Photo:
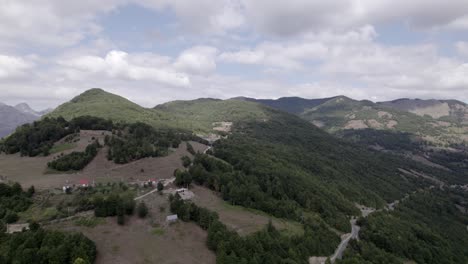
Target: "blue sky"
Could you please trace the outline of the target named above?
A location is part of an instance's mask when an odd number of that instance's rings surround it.
[[[137,0],[68,1],[54,0],[20,1],[0,0],[0,101],[11,104],[27,102],[36,108],[53,107],[92,87],[99,87],[126,97],[145,106],[152,106],[170,100],[204,97],[228,98],[238,96],[265,98],[276,98],[284,96],[299,96],[309,98],[327,97],[342,94],[356,99],[387,100],[404,97],[417,98],[452,98],[468,102],[468,0],[393,0],[333,0],[325,1],[303,0],[274,1],[262,0]]]

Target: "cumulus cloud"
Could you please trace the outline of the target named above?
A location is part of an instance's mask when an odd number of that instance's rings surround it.
[[[342,94],[360,99],[386,100],[401,97],[429,97],[454,98],[466,101],[468,44],[461,33],[453,47],[458,53],[447,55],[436,45],[440,32],[458,33],[468,31],[468,0],[416,0],[412,1],[394,0],[363,0],[359,1],[337,0],[321,1],[301,0],[279,1],[255,0],[129,0],[71,1],[49,0],[25,1],[0,0],[0,95],[2,100],[38,102],[39,108],[67,100],[90,87],[100,87],[125,96],[147,106],[175,99],[190,99],[202,96],[226,98],[241,95],[256,97],[300,96],[309,97],[322,97]],[[164,12],[159,25],[144,25],[173,33],[171,42],[138,46],[132,41],[110,34],[101,23],[107,15],[119,17],[119,11],[132,5],[143,7],[158,15]],[[387,31],[379,31],[381,25],[392,25],[411,28],[432,37],[400,42],[387,35],[392,44],[382,44],[379,34],[392,34]],[[35,52],[43,57],[27,56]],[[250,65],[247,71],[242,65]]]
[[[196,46],[183,51],[177,59],[174,65],[176,69],[186,72],[194,74],[207,74],[214,71],[216,69],[216,65],[215,58],[218,52],[216,48],[208,46]]]
[[[308,32],[317,32],[323,30],[335,29],[347,30],[367,24],[375,24],[402,21],[416,28],[429,29],[447,27],[468,28],[466,17],[468,10],[468,2],[464,0],[450,0],[446,1],[432,0],[416,0],[412,1],[398,0],[369,0],[355,1],[339,0],[319,1],[301,0],[279,1],[257,0],[242,0],[248,20],[252,22],[259,30],[268,34],[287,36]]]
[[[89,74],[103,74],[111,78],[122,78],[139,81],[140,80],[150,80],[173,86],[186,86],[190,85],[189,77],[183,73],[174,71],[168,66],[160,68],[144,65],[139,57],[134,58],[129,54],[122,51],[114,50],[107,53],[106,57],[90,56],[82,56],[61,61],[58,63],[64,66],[69,67],[69,69],[65,69],[69,78],[76,79],[80,79]]]
[[[34,63],[23,58],[19,57],[4,55],[0,54],[0,79],[3,79],[12,78],[24,75],[28,69],[31,69],[34,65]]]
[[[458,53],[463,56],[468,57],[468,42],[467,42],[460,41],[455,44],[455,47]]]

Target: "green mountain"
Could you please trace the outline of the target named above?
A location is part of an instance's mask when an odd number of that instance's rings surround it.
[[[344,96],[331,97],[333,98],[315,99],[291,98],[281,98],[276,100],[252,99],[248,100],[257,102],[285,111],[295,114],[321,128],[331,133],[338,133],[344,130],[351,130],[370,129],[409,133],[432,144],[440,146],[463,143],[468,141],[468,122],[464,120],[468,118],[468,109],[464,103],[453,100],[421,100],[401,99],[393,101],[376,103],[367,100],[357,101]]]
[[[443,190],[449,186],[467,184],[466,171],[427,165],[404,156],[369,148],[357,141],[340,139],[311,124],[317,120],[328,123],[323,126],[331,131],[361,117],[368,126],[371,119],[388,124],[392,119],[403,124],[407,118],[418,120],[430,118],[377,105],[369,101],[357,101],[341,96],[318,102],[303,101],[303,107],[313,107],[304,110],[299,115],[285,112],[250,100],[233,99],[229,100],[205,99],[169,102],[150,109],[141,107],[123,98],[95,88],[60,106],[49,117],[63,116],[67,119],[90,115],[127,123],[143,122],[156,127],[186,128],[196,133],[219,133],[220,137],[207,154],[196,153],[186,171],[176,171],[176,183],[189,185],[193,182],[213,190],[229,204],[259,210],[269,215],[301,223],[304,234],[290,237],[277,232],[270,225],[266,230],[244,238],[238,237],[224,227],[206,210],[172,199],[171,211],[180,215],[181,220],[198,222],[208,232],[207,245],[216,252],[218,263],[224,263],[228,255],[232,263],[282,263],[306,263],[308,256],[330,256],[338,245],[339,235],[351,231],[350,219],[362,215],[356,204],[381,209],[367,221],[359,219],[365,235],[360,243],[355,242],[351,256],[361,263],[373,256],[381,260],[390,257],[397,260],[389,263],[402,263],[399,259],[419,260],[419,254],[410,253],[437,249],[437,258],[466,262],[466,252],[459,254],[451,249],[465,250],[467,241],[458,235],[465,231],[465,218],[460,216],[455,201],[465,210],[464,196],[445,201],[450,211],[440,217],[436,215],[445,209],[438,206],[443,199],[438,196],[431,201],[425,197],[420,198],[428,203],[416,215],[407,212],[383,210],[395,201],[405,202],[403,208],[411,208],[420,201],[412,202],[412,195],[421,191],[430,191],[429,198],[436,194],[434,189]],[[127,144],[111,140],[107,144],[120,146],[119,150],[132,161],[148,155],[140,155],[144,147],[161,139],[158,130],[142,138],[151,129],[141,124],[118,132],[134,133]],[[28,138],[42,139],[33,135],[42,129],[23,129],[23,135],[12,136],[8,143],[14,145],[16,138],[21,139],[23,147],[30,148]],[[374,131],[393,131],[389,127],[378,129],[343,129],[339,131],[372,131],[365,139],[381,139],[380,134],[374,135]],[[44,119],[44,138],[50,137],[49,129],[55,129],[48,122],[63,122],[63,120]],[[440,223],[446,220],[452,224],[446,235],[441,230]],[[400,134],[384,137],[388,145],[394,137],[400,143]],[[82,117],[83,121],[107,123],[90,117]],[[261,253],[258,258],[248,250]],[[391,234],[398,231],[399,237],[395,238]],[[91,130],[97,124],[88,124]],[[401,144],[401,148],[407,147],[409,143]],[[138,143],[138,148],[128,147]],[[65,132],[70,125],[63,125]],[[289,108],[293,113],[298,108]],[[457,248],[449,243],[458,243]],[[462,155],[460,163],[465,163]],[[399,236],[405,241],[400,243]]]
[[[53,111],[44,117],[58,117],[60,116],[68,120],[81,116],[93,116],[112,120],[112,121],[129,123],[140,122],[146,123],[156,127],[173,127],[173,117],[166,113],[152,109],[148,109],[140,106],[120,96],[106,92],[101,89],[91,89],[77,96],[70,101],[59,106]]]

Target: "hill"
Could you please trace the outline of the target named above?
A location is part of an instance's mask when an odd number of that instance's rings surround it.
[[[21,111],[11,106],[5,105],[7,104],[0,103],[0,138],[4,137],[12,133],[18,126],[35,121],[35,120],[39,119],[39,116],[26,112]]]
[[[413,99],[404,98],[391,101],[383,102],[379,102],[378,104],[386,107],[395,109],[403,111],[407,111],[421,116],[428,115],[435,119],[444,120],[448,121],[461,123],[468,124],[468,107],[465,103],[455,100],[439,100],[431,99],[429,100]]]
[[[394,101],[374,103],[367,100],[359,101],[343,96],[321,99],[283,98],[275,100],[249,99],[275,108],[295,114],[321,128],[331,133],[337,133],[344,130],[370,129],[383,130],[406,133],[410,133],[432,144],[440,146],[447,146],[453,144],[459,144],[468,141],[468,124],[466,120],[468,111],[466,104],[455,100],[437,100],[399,99]]]
[[[173,127],[173,117],[163,112],[142,107],[120,96],[106,92],[101,89],[91,89],[81,94],[74,98],[69,102],[62,104],[53,111],[44,116],[55,118],[60,116],[64,118],[68,121],[76,117],[83,116],[93,116],[111,120],[117,122],[123,122],[128,123],[141,122],[146,123],[155,127]]]
[[[204,144],[194,149],[190,143],[167,152],[169,159],[172,153],[179,153],[175,173],[173,168],[164,172],[171,177],[175,174],[174,184],[185,186],[196,184],[210,189],[229,206],[249,208],[276,219],[281,218],[300,225],[302,231],[293,236],[275,231],[271,225],[258,232],[241,237],[223,225],[222,220],[203,207],[203,202],[185,203],[176,198],[171,198],[170,211],[179,215],[181,220],[195,222],[208,233],[206,243],[217,255],[217,261],[222,264],[228,258],[234,263],[305,263],[309,256],[330,256],[338,245],[340,235],[351,231],[352,219],[362,215],[356,204],[380,209],[381,213],[390,216],[385,209],[417,191],[467,183],[466,174],[463,170],[449,170],[414,161],[406,157],[372,149],[331,135],[298,116],[247,100],[220,100],[207,98],[190,101],[173,101],[148,110],[118,96],[96,89],[86,92],[60,107],[48,116],[67,114],[66,119],[75,118],[67,124],[63,119],[44,119],[28,129],[24,128],[5,142],[14,147],[16,138],[25,149],[31,149],[28,139],[33,138],[37,140],[34,145],[41,149],[44,144],[51,146],[53,142],[42,142],[63,138],[62,133],[50,138],[59,131],[48,123],[65,123],[60,126],[65,132],[83,128],[97,131],[82,131],[78,134],[105,135],[103,129],[107,130],[108,139],[104,139],[104,147],[112,151],[97,153],[96,159],[101,159],[101,163],[92,163],[83,169],[83,174],[92,168],[91,175],[100,176],[102,181],[134,181],[136,176],[143,179],[161,175],[149,169],[160,160],[153,156],[158,140],[167,150],[175,142],[163,139],[159,131],[148,134],[149,126],[141,124],[125,126],[118,124],[121,129],[116,131],[107,125],[108,121],[85,115],[97,115],[103,118],[121,122],[133,123],[139,121],[158,127],[171,127],[188,128],[195,132],[219,133],[221,137],[207,150]],[[337,116],[345,112],[374,111],[374,103],[367,101],[357,101],[344,97],[335,97],[312,108],[311,113],[326,113]],[[116,166],[115,153],[115,148],[130,157],[128,165]],[[126,174],[114,177],[101,173],[105,167],[124,170]],[[186,154],[190,162],[185,169],[181,166],[180,157]],[[22,157],[1,154],[0,158],[24,161]],[[398,231],[398,222],[392,223],[391,227],[383,226],[384,230]],[[432,218],[426,221],[428,231],[435,223]],[[61,183],[65,177],[74,178],[75,174],[57,176]],[[155,143],[146,155],[140,155],[151,143]],[[453,252],[443,251],[440,256],[450,258]],[[460,224],[452,227],[454,233],[461,233]],[[159,206],[159,211],[152,216],[164,216]],[[165,230],[170,230],[172,225],[160,225]],[[365,243],[374,243],[374,239],[367,237]],[[30,160],[48,159],[54,157],[37,157]],[[398,240],[389,240],[393,249]],[[428,205],[428,210],[437,205],[438,197],[434,204]],[[459,248],[466,248],[463,239]],[[414,114],[406,113],[412,117],[423,118]],[[406,221],[413,223],[418,221],[410,218]],[[378,231],[369,229],[367,235]],[[83,124],[70,125],[79,121]],[[375,248],[368,253],[375,254]],[[123,139],[132,144],[124,144]],[[416,244],[409,241],[408,246]],[[463,261],[464,257],[455,256]]]

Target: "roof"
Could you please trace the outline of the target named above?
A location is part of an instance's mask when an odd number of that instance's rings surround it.
[[[176,215],[170,215],[166,217],[166,221],[174,221],[178,219],[178,216]]]
[[[87,179],[80,179],[79,182],[79,184],[89,184],[89,180]]]

